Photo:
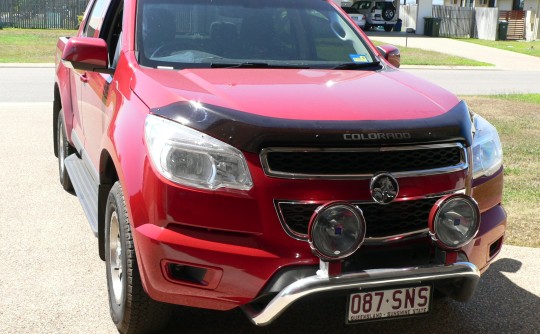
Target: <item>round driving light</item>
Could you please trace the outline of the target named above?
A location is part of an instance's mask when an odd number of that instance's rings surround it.
[[[308,231],[310,245],[315,255],[325,260],[337,260],[345,258],[355,252],[360,246],[364,240],[366,227],[365,221],[361,210],[353,205],[342,202],[332,202],[317,208],[311,219]]]
[[[457,249],[462,247],[471,241],[476,235],[479,229],[480,221],[480,214],[477,203],[470,196],[459,194],[444,197],[437,201],[430,212],[429,219],[429,228],[432,239],[438,243],[442,248],[449,249]]]

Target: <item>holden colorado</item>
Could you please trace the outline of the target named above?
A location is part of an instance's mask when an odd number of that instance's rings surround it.
[[[501,204],[503,183],[502,148],[496,129],[450,92],[399,70],[399,51],[390,45],[375,47],[349,17],[332,0],[91,0],[76,37],[58,39],[53,112],[54,145],[62,188],[77,194],[98,243],[98,255],[104,260],[111,317],[121,333],[155,332],[167,324],[173,304],[219,310],[241,308],[255,325],[267,326],[299,299],[342,295],[346,323],[425,314],[433,307],[432,295],[436,292],[464,302],[472,296],[480,276],[502,248],[507,216]]]

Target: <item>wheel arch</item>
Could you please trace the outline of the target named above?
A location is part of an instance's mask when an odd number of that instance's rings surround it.
[[[71,138],[71,130],[73,126],[73,112],[72,103],[70,97],[70,89],[69,84],[66,84],[60,81],[56,81],[54,84],[53,95],[53,132],[54,152],[55,156],[58,156],[58,145],[57,141],[58,131],[58,118],[61,111],[64,117],[63,122],[66,132],[67,139],[70,145],[73,146]]]
[[[105,213],[108,195],[115,182],[119,180],[119,178],[114,161],[111,155],[107,150],[102,150],[100,158],[99,178],[98,199],[98,237],[99,255],[102,260],[105,260],[105,228],[104,230],[105,222]]]

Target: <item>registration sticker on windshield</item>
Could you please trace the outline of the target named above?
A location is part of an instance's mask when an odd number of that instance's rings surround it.
[[[368,62],[366,55],[360,54],[350,54],[349,56],[354,63],[364,63]]]

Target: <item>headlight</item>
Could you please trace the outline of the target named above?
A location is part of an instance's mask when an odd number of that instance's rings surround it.
[[[310,245],[314,253],[321,258],[325,260],[337,260],[342,259],[352,254],[359,248],[363,241],[365,236],[366,226],[362,211],[358,208],[347,203],[339,202],[332,202],[318,208],[313,215],[310,222],[308,232]]]
[[[444,197],[436,202],[430,212],[429,219],[429,228],[432,239],[438,243],[443,249],[457,249],[462,247],[471,241],[476,235],[479,229],[480,223],[480,214],[477,203],[471,197],[460,194],[455,194]]]
[[[145,136],[148,149],[152,161],[157,170],[166,178],[179,184],[206,189],[229,188],[243,190],[248,190],[252,188],[253,183],[243,154],[235,148],[214,138],[175,122],[149,114],[146,119],[145,130]]]
[[[474,120],[476,131],[474,136],[472,149],[473,153],[473,157],[472,161],[473,167],[473,177],[476,178],[484,176],[491,176],[501,168],[502,164],[502,146],[497,132],[494,126],[480,116],[476,115]]]

